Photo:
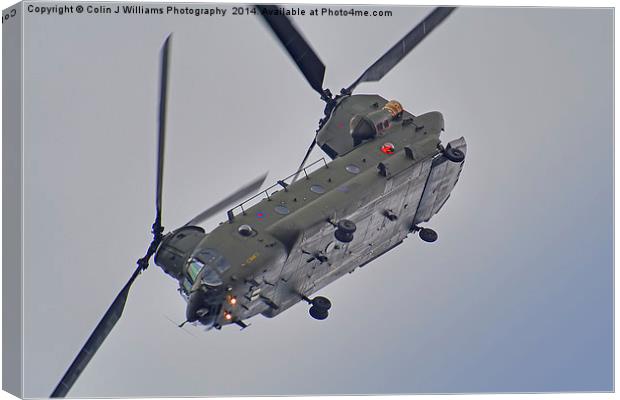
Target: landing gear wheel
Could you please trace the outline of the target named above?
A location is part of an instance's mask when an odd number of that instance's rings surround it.
[[[429,243],[434,242],[438,239],[438,235],[437,234],[434,230],[427,228],[421,228],[419,231],[419,235],[422,240]]]
[[[463,161],[465,157],[465,154],[459,149],[449,147],[447,148],[446,148],[444,152],[444,156],[449,160],[456,163],[459,163]]]
[[[356,231],[356,226],[354,222],[346,219],[341,219],[337,224],[337,230],[347,233],[352,234]]]
[[[336,239],[341,242],[346,243],[350,243],[353,239],[353,234],[356,230],[356,226],[354,222],[346,219],[341,219],[336,225],[337,228],[334,234]]]
[[[310,314],[312,318],[319,320],[323,320],[327,318],[328,316],[328,311],[325,309],[314,306],[311,306],[309,310],[309,314]]]
[[[339,230],[336,230],[334,234],[336,239],[341,242],[344,243],[348,243],[352,241],[353,239],[353,235],[349,233],[343,232]]]
[[[330,300],[326,298],[321,296],[317,296],[312,299],[311,303],[313,307],[322,309],[326,311],[330,309],[332,305],[331,304]]]

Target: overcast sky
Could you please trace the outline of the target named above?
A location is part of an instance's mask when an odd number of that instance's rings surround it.
[[[401,247],[320,291],[334,303],[328,321],[314,321],[301,303],[272,320],[257,316],[245,332],[233,327],[207,332],[191,326],[184,331],[174,325],[184,320],[185,304],[176,291],[177,283],[153,266],[134,284],[124,315],[70,393],[78,397],[465,392],[612,391],[612,53],[613,12],[609,9],[460,8],[379,83],[359,85],[357,93],[375,93],[400,102],[415,115],[438,109],[445,117],[444,142],[465,135],[469,156],[458,184],[442,211],[426,224],[439,232],[439,241],[428,245],[412,235]],[[171,230],[267,169],[270,183],[294,171],[312,138],[324,105],[256,16],[231,16],[232,5],[225,17],[97,15],[27,16],[24,33],[25,89],[25,397],[41,397],[50,393],[147,248],[154,214],[155,141],[159,49],[168,32],[174,32],[171,65],[163,224]],[[392,6],[393,16],[384,18],[306,17],[294,18],[327,67],[325,84],[335,92],[348,85],[432,9]],[[217,225],[217,217],[204,225],[208,229]]]

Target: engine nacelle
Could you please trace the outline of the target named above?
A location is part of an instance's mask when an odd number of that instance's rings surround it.
[[[333,159],[352,150],[363,141],[382,135],[385,131],[394,126],[394,119],[404,119],[414,117],[403,109],[397,101],[388,101],[378,95],[352,95],[341,98],[325,124],[319,131],[317,135],[317,143],[328,156]]]
[[[383,134],[383,132],[389,128],[391,124],[391,121],[402,115],[403,109],[399,102],[392,100],[385,104],[382,109],[363,115],[355,115],[350,121],[350,133],[353,138],[354,146],[358,146],[362,141],[372,139]]]

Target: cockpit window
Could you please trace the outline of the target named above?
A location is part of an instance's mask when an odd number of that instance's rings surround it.
[[[214,268],[220,273],[223,273],[230,268],[230,264],[220,253],[213,249],[203,249],[195,256],[199,259],[205,264]]]
[[[195,282],[196,278],[201,270],[204,266],[205,264],[201,262],[201,261],[194,258],[190,262],[188,268],[188,273],[190,280],[191,283]]]
[[[223,283],[221,275],[230,268],[230,263],[219,253],[213,249],[202,249],[189,260],[186,279],[189,285],[189,290],[184,280],[182,284],[184,289],[188,292],[192,285],[199,279],[205,284],[213,287],[222,285]]]
[[[219,275],[212,267],[208,266],[207,266],[203,275],[201,279],[206,285],[211,286],[213,287],[222,285],[223,283]]]

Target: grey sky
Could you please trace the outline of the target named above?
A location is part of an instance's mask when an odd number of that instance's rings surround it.
[[[123,318],[70,393],[80,397],[117,396],[470,392],[612,390],[612,47],[613,13],[610,9],[460,8],[380,83],[360,85],[357,91],[397,99],[414,115],[438,109],[446,120],[445,142],[463,135],[468,140],[468,157],[460,180],[445,208],[427,224],[438,231],[440,240],[430,246],[411,236],[402,247],[320,291],[335,304],[327,322],[313,321],[302,304],[271,320],[257,316],[246,331],[230,328],[206,333],[189,326],[190,336],[167,320],[183,321],[184,305],[174,282],[155,267],[143,274],[132,290]],[[146,249],[154,213],[155,131],[159,48],[168,32],[174,32],[164,195],[164,225],[171,230],[267,169],[270,182],[294,172],[322,114],[322,103],[257,17],[84,16],[27,16],[25,23],[25,396],[48,396]],[[349,83],[429,12],[430,8],[393,7],[394,16],[382,18],[304,17],[295,19],[327,67],[325,85],[335,91]]]

